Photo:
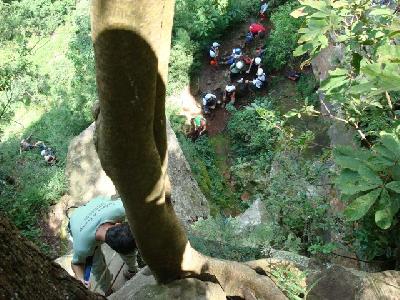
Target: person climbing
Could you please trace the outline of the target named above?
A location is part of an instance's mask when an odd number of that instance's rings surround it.
[[[211,109],[215,109],[217,101],[217,96],[211,93],[207,93],[203,98],[202,100],[203,104],[203,109],[205,114],[209,114],[211,111]]]
[[[68,228],[73,242],[73,257],[71,263],[71,267],[77,279],[81,281],[88,288],[90,275],[91,273],[106,296],[110,295],[113,291],[111,285],[112,276],[106,265],[104,255],[101,249],[103,243],[107,244],[120,255],[124,262],[129,268],[122,273],[129,280],[137,271],[137,265],[136,261],[137,251],[135,240],[127,223],[122,223],[125,218],[125,210],[121,199],[113,200],[107,197],[100,196],[91,200],[85,205],[77,208],[73,211],[68,224]]]
[[[261,38],[265,35],[266,31],[266,28],[262,25],[258,23],[254,23],[250,25],[249,30],[252,34],[254,38],[258,36]]]
[[[228,103],[234,104],[236,99],[236,87],[231,81],[230,84],[226,85],[223,96],[223,106],[224,106]]]
[[[214,42],[211,47],[209,51],[210,61],[210,65],[216,66],[218,65],[218,61],[219,51],[220,44],[216,42]]]
[[[268,5],[267,1],[261,0],[261,4],[259,14],[260,21],[265,21],[267,19],[266,14],[269,7],[269,3]]]
[[[248,70],[245,72],[248,74],[252,73],[256,73],[257,71],[261,66],[261,59],[260,57],[256,57],[251,60]]]
[[[242,72],[244,67],[244,63],[242,61],[238,61],[237,63],[231,65],[230,68],[230,81],[232,82],[236,80],[240,77],[241,73]]]
[[[194,118],[191,119],[191,131],[189,135],[191,138],[193,142],[202,135],[206,132],[207,128],[206,123],[206,119],[201,115],[199,115]]]
[[[262,68],[259,68],[257,72],[257,77],[253,80],[252,81],[246,80],[246,83],[251,83],[253,87],[257,90],[259,90],[263,88],[266,82],[266,75],[263,70]]]

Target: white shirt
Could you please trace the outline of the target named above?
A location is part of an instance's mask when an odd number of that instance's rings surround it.
[[[262,75],[258,76],[257,75],[257,79],[263,82],[267,81],[266,80],[266,76],[264,72]]]
[[[259,89],[262,87],[263,83],[264,82],[257,78],[253,80],[252,83]]]
[[[225,90],[229,93],[230,93],[236,90],[236,87],[233,85],[226,85],[226,86]]]
[[[203,99],[203,105],[207,105],[208,102],[212,99],[216,99],[216,96],[210,93],[209,93],[205,95]]]

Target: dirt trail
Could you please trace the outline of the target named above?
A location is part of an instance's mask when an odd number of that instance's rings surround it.
[[[225,65],[221,65],[217,67],[209,65],[208,50],[204,54],[200,73],[192,78],[190,86],[182,90],[179,95],[170,97],[168,100],[181,108],[180,114],[186,117],[189,123],[190,118],[202,113],[201,106],[201,97],[203,93],[212,92],[221,97],[226,84],[229,82],[229,67]],[[245,36],[251,23],[257,22],[256,18],[250,18],[244,23],[235,25],[232,29],[225,34],[222,39],[217,41],[221,44],[220,51],[220,57],[228,56],[232,51],[232,49],[240,46],[244,42]],[[208,135],[211,137],[220,133],[225,130],[229,117],[229,113],[223,108],[216,108],[212,114],[206,117],[207,121],[207,127]],[[244,50],[245,54],[252,58],[254,57],[255,49],[265,43],[265,37],[262,39],[255,39],[251,46]],[[236,100],[235,106],[239,107],[247,104],[253,95]],[[243,74],[244,79],[253,79],[254,75]],[[267,28],[270,28],[269,24],[264,24]]]

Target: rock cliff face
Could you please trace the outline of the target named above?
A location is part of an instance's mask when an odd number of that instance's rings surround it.
[[[94,197],[101,195],[112,196],[117,193],[115,188],[111,180],[105,173],[101,166],[98,156],[93,143],[93,137],[95,129],[95,124],[93,123],[70,143],[67,160],[66,173],[69,183],[69,195],[72,200],[68,204],[78,206],[84,204]],[[184,156],[174,133],[168,124],[167,130],[168,138],[168,149],[169,159],[168,172],[172,186],[172,199],[175,210],[178,216],[186,226],[193,220],[199,217],[206,218],[209,214],[209,207],[206,199],[200,190],[196,182],[191,173],[190,167]]]

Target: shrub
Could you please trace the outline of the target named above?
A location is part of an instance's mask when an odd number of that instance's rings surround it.
[[[302,24],[302,20],[291,18],[290,13],[299,5],[294,2],[289,2],[279,7],[271,14],[271,20],[273,24],[273,29],[266,42],[266,51],[263,60],[267,70],[269,71],[276,70],[280,70],[288,64],[292,58],[292,51],[296,48],[299,35],[298,30]]]

